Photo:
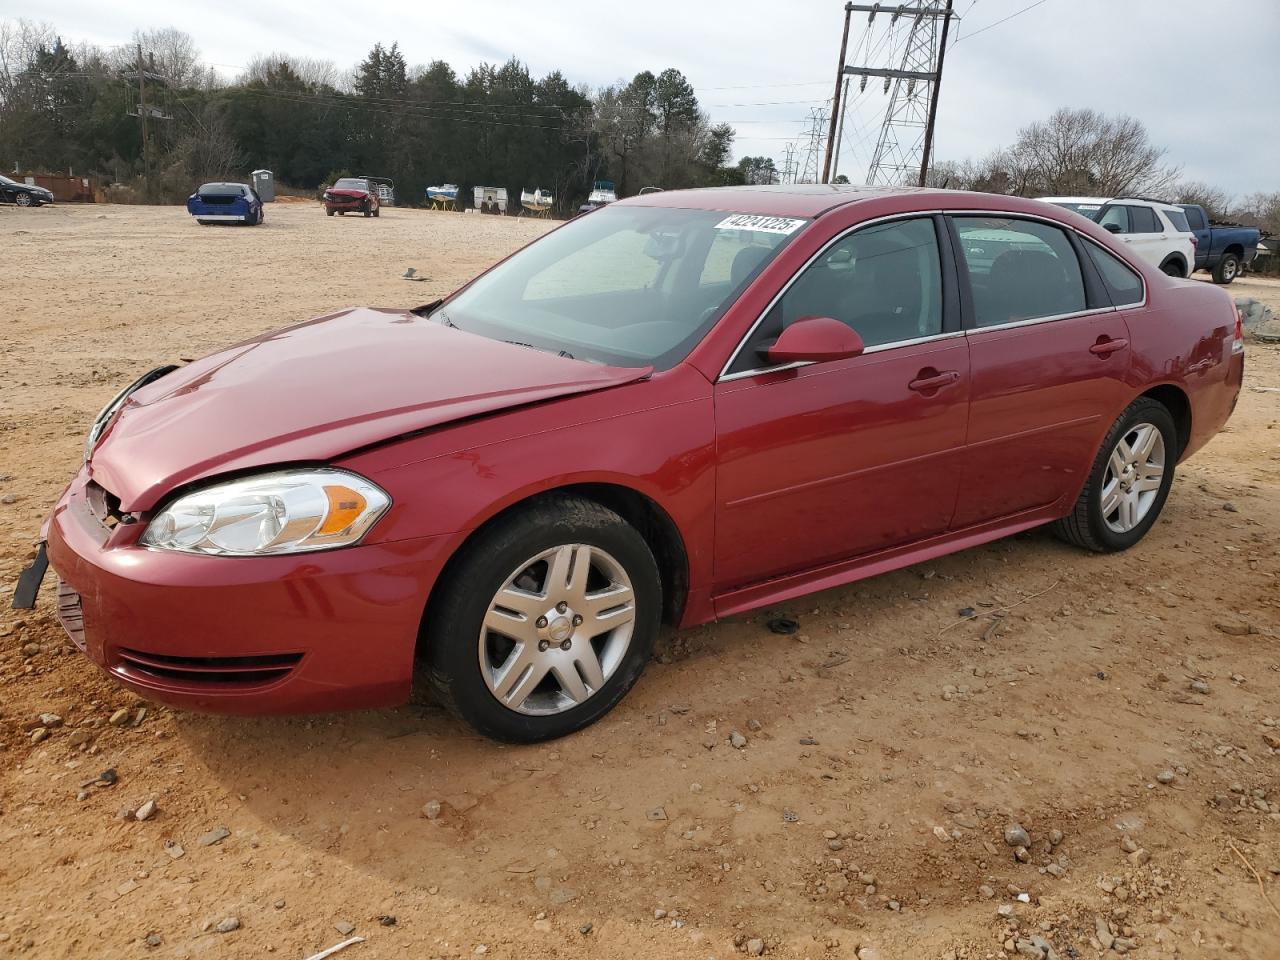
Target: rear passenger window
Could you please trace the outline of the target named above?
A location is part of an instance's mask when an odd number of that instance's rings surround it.
[[[1114,255],[1091,242],[1085,242],[1084,246],[1101,275],[1112,302],[1116,307],[1129,305],[1141,302],[1144,294],[1143,281],[1139,275]]]
[[[1130,233],[1150,233],[1161,232],[1161,227],[1153,210],[1147,207],[1129,207]]]
[[[984,327],[1037,318],[1077,313],[1086,309],[1085,290],[1079,261],[1069,239],[1061,229],[1035,221],[995,217],[955,217],[955,222],[972,292],[974,326]]]

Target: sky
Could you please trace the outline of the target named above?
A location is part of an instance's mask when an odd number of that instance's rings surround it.
[[[553,0],[536,4],[480,0],[451,4],[395,0],[255,0],[235,4],[142,0],[62,0],[46,9],[23,0],[0,0],[0,17],[50,21],[68,42],[125,43],[136,28],[175,27],[193,34],[206,61],[230,78],[256,54],[278,51],[354,66],[376,42],[398,42],[410,65],[445,59],[460,73],[479,63],[521,58],[536,76],[559,68],[570,82],[594,87],[673,66],[687,75],[712,120],[729,122],[738,130],[734,156],[767,155],[782,163],[787,143],[797,139],[803,160],[811,109],[829,105],[834,86],[843,13],[841,0],[645,0]],[[1280,0],[955,0],[954,42],[948,44],[938,116],[935,156],[945,161],[981,156],[1012,141],[1020,128],[1064,106],[1135,115],[1187,179],[1202,180],[1236,195],[1280,189]],[[888,98],[872,79],[846,115],[840,171],[856,183],[864,180]],[[850,57],[865,46],[866,14],[853,14]],[[888,15],[881,13],[871,38],[873,50]],[[872,62],[889,67],[886,50]]]

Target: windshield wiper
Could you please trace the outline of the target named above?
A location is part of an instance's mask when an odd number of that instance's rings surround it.
[[[520,346],[545,352],[553,352],[552,349],[539,347],[530,343],[512,340],[503,340],[503,342],[514,345]],[[570,352],[563,350],[554,351],[558,356],[570,359],[577,359]]]

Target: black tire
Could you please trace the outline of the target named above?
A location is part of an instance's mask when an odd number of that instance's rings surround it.
[[[363,211],[363,217],[368,218],[372,216],[372,212],[370,208],[366,206]]]
[[[210,221],[203,219],[196,218],[197,224],[202,226],[209,225]]]
[[[380,206],[373,209],[373,213],[372,214],[375,218],[380,216]]]
[[[422,632],[426,676],[442,704],[483,735],[505,742],[530,743],[561,737],[589,725],[613,708],[636,682],[650,660],[661,618],[662,584],[654,556],[641,534],[618,514],[593,501],[569,495],[550,495],[482,530],[451,565],[435,589]],[[496,593],[520,564],[546,550],[569,543],[587,544],[607,552],[622,566],[631,582],[635,603],[635,621],[628,648],[601,688],[577,706],[547,715],[531,715],[515,711],[500,702],[487,685],[480,669],[480,630]]]
[[[1175,465],[1179,455],[1178,434],[1172,416],[1164,405],[1150,398],[1142,397],[1130,404],[1109,430],[1098,451],[1084,487],[1071,513],[1054,523],[1052,529],[1056,536],[1069,543],[1096,552],[1118,552],[1130,548],[1143,538],[1161,513],[1173,481]],[[1145,423],[1153,425],[1160,432],[1165,452],[1165,465],[1160,487],[1147,513],[1137,525],[1125,532],[1118,532],[1109,527],[1102,513],[1102,487],[1110,457],[1118,442],[1139,425]]]
[[[32,207],[37,205],[30,194],[22,193],[16,194],[15,201],[16,205],[26,207]]]
[[[1169,260],[1160,266],[1162,271],[1169,276],[1177,278],[1186,278],[1188,275],[1182,264],[1176,260]]]
[[[326,209],[326,215],[331,217],[335,215],[335,211],[331,209]]]
[[[1239,275],[1240,259],[1235,253],[1225,253],[1211,271],[1214,283],[1223,285],[1230,284]]]

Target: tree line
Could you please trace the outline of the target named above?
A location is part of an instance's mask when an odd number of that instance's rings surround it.
[[[397,44],[377,44],[353,70],[344,72],[329,62],[276,53],[257,57],[231,82],[203,63],[192,37],[174,29],[141,32],[120,48],[65,44],[51,27],[21,20],[0,22],[0,170],[72,172],[126,185],[119,193],[152,202],[178,202],[200,181],[243,177],[254,168],[271,169],[282,184],[310,191],[342,175],[386,176],[395,180],[399,203],[422,203],[427,185],[459,183],[465,198],[473,185],[505,186],[514,201],[522,188],[552,190],[562,211],[575,209],[597,180],[612,180],[622,196],[647,186],[671,188],[742,183],[759,176],[755,162],[730,166],[734,129],[710,121],[687,78],[675,68],[637,73],[632,79],[593,90],[554,71],[536,78],[521,61],[479,65],[461,74],[443,60],[411,67]],[[144,148],[139,112],[148,116],[148,137]],[[147,105],[140,104],[139,72]]]

